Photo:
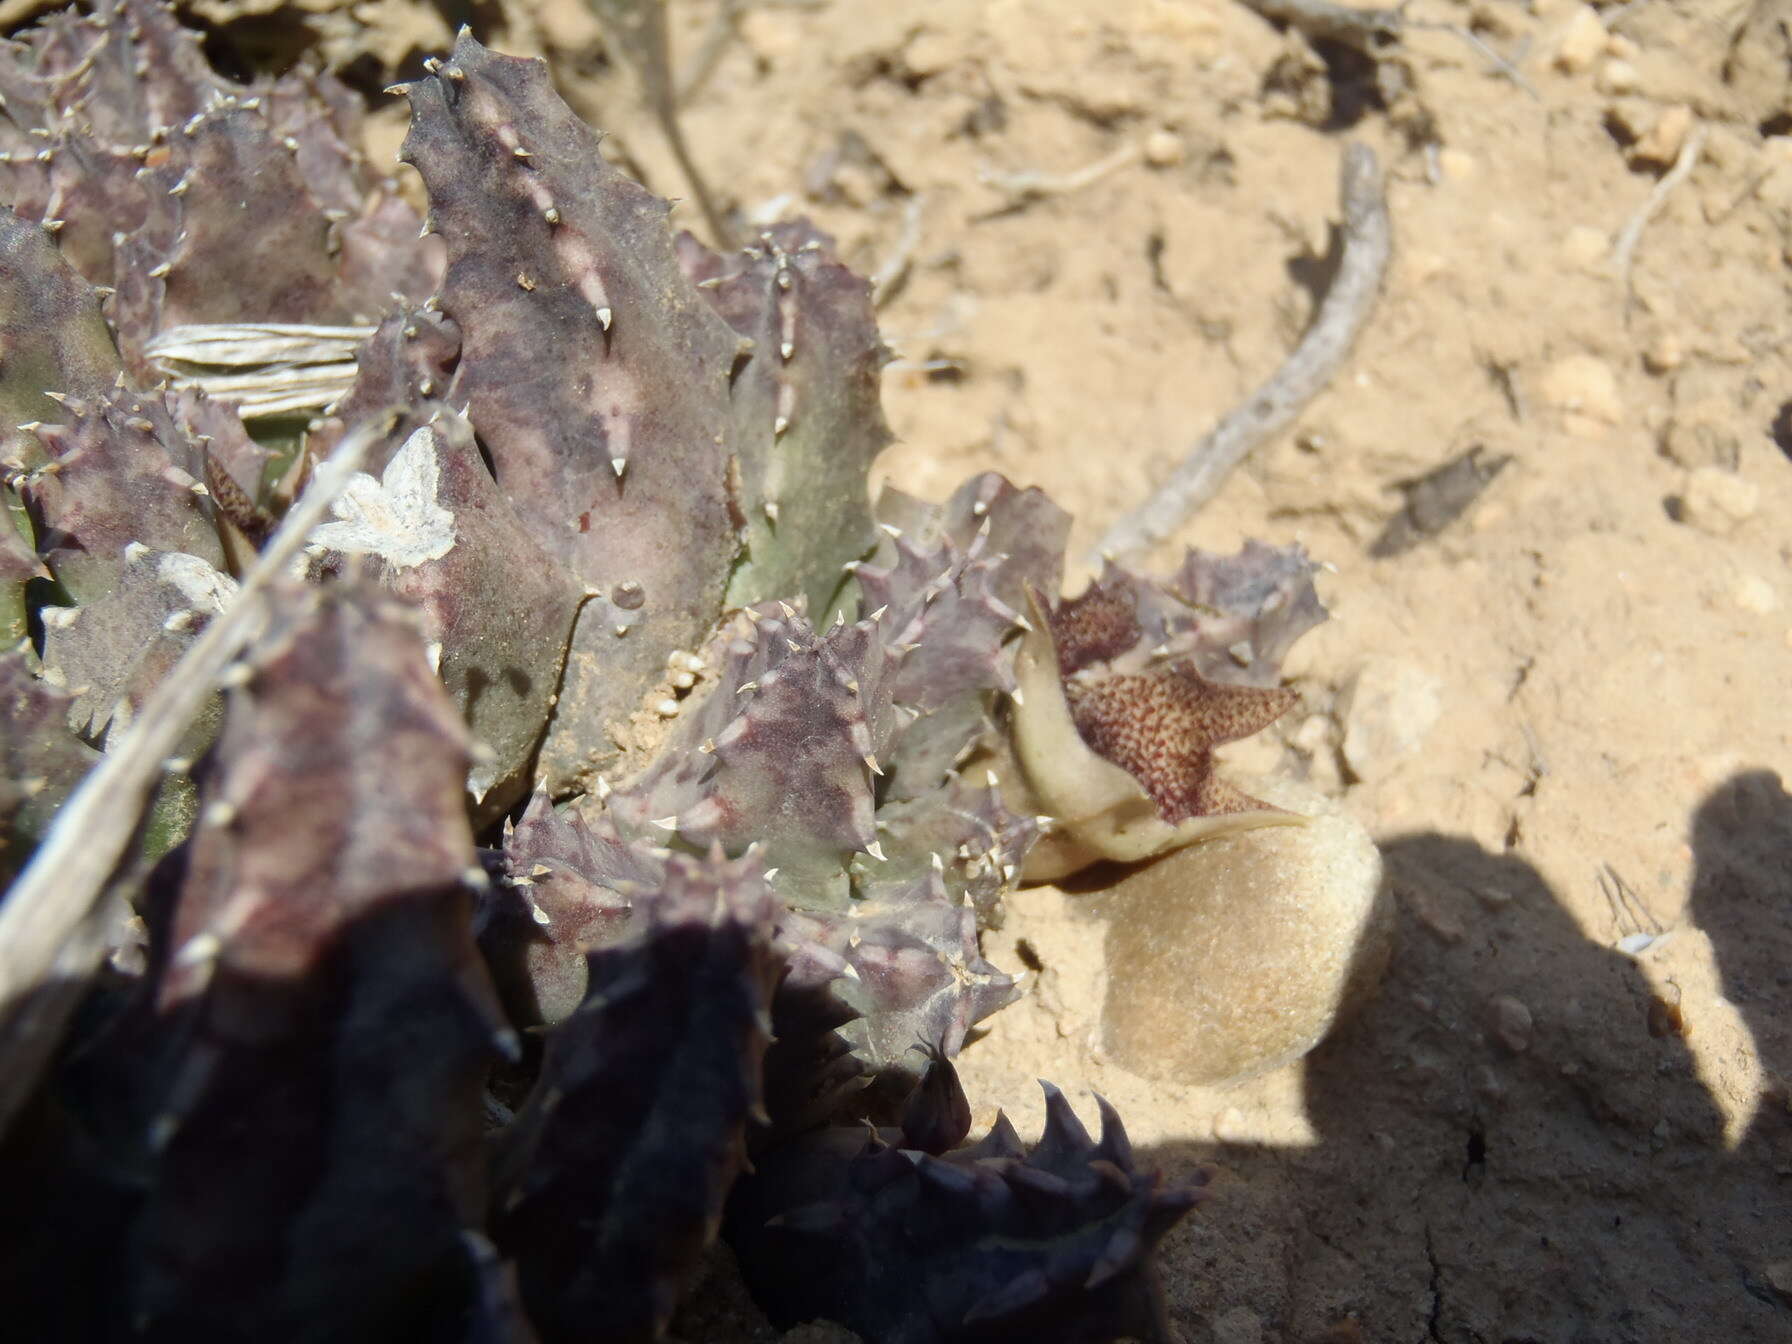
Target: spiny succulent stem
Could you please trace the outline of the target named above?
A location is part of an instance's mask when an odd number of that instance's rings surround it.
[[[181,736],[220,676],[250,637],[262,592],[284,572],[374,444],[387,436],[395,412],[364,422],[340,441],[242,581],[231,606],[212,621],[148,698],[142,712],[66,802],[51,829],[0,907],[0,1000],[15,1017],[0,1036],[0,1133],[29,1094],[79,995],[41,995],[51,983],[82,986],[107,949],[87,922],[122,858],[160,776],[163,762],[176,752]]]

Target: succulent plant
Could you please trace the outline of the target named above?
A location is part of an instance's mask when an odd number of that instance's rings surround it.
[[[993,1340],[1105,1341],[1120,1335],[1143,1339],[1170,1338],[1148,1257],[1158,1241],[1206,1193],[1199,1182],[1164,1189],[1157,1177],[1137,1174],[1124,1125],[1104,1100],[1100,1141],[1092,1141],[1061,1091],[1046,1083],[1047,1121],[1042,1141],[1029,1154],[1002,1115],[984,1140],[961,1148],[971,1117],[949,1060],[936,1053],[900,1124],[873,1131],[825,1130],[781,1148],[741,1185],[730,1216],[750,1234],[739,1238],[747,1278],[774,1321],[789,1325],[820,1316],[845,1322],[869,1337],[901,1344]]]
[[[16,870],[95,759],[119,752],[215,620],[255,602],[256,634],[186,733],[117,895],[112,951],[0,1155],[27,1191],[76,1190],[105,1226],[60,1213],[0,1268],[22,1319],[56,1322],[59,1337],[644,1340],[659,1336],[722,1223],[775,1317],[830,1314],[877,1342],[1162,1337],[1150,1252],[1196,1195],[1139,1173],[1112,1111],[1092,1142],[1054,1090],[1044,1140],[1028,1155],[1005,1122],[977,1145],[949,1057],[1020,988],[980,951],[1045,829],[1095,852],[1115,807],[1085,807],[1053,753],[1095,753],[1112,797],[1149,812],[1155,848],[1252,806],[1212,778],[1199,728],[1254,729],[1288,701],[1273,685],[1281,653],[1319,614],[1304,556],[1256,547],[1233,561],[1195,555],[1168,585],[1113,570],[1083,598],[1058,602],[1069,518],[1040,493],[982,474],[937,506],[865,483],[888,433],[878,403],[879,342],[868,289],[802,219],[724,255],[668,228],[669,206],[610,166],[537,63],[492,54],[468,34],[414,86],[404,152],[430,197],[426,222],[359,155],[356,99],[319,72],[241,87],[219,76],[156,0],[100,0],[92,17],[56,14],[0,51],[0,406],[5,415],[0,621],[18,646],[0,659],[0,854]],[[337,442],[372,433],[376,445],[266,599],[247,596],[259,554]]]

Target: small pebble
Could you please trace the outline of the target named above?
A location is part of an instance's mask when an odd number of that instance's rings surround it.
[[[1514,1053],[1524,1053],[1530,1046],[1534,1023],[1533,1015],[1524,1003],[1510,996],[1498,996],[1491,1002],[1492,1030],[1497,1040],[1507,1049]]]
[[[1682,365],[1685,353],[1683,343],[1675,333],[1665,331],[1658,334],[1645,348],[1642,356],[1646,368],[1653,374],[1662,374],[1674,371]]]
[[[1168,130],[1160,129],[1150,133],[1145,139],[1143,151],[1146,162],[1155,167],[1170,167],[1182,163],[1186,155],[1186,148],[1180,137]]]
[[[1755,514],[1759,506],[1759,490],[1752,482],[1720,466],[1701,466],[1690,472],[1682,499],[1682,520],[1712,535],[1726,536]]]
[[[1250,1130],[1246,1124],[1244,1114],[1236,1107],[1228,1107],[1213,1118],[1212,1125],[1212,1132],[1215,1139],[1222,1142],[1246,1141],[1250,1136]]]
[[[1480,885],[1473,888],[1475,894],[1481,901],[1484,906],[1491,910],[1502,910],[1512,902],[1514,895],[1511,890],[1501,887],[1489,885]]]
[[[902,54],[903,65],[909,74],[922,78],[933,76],[949,68],[960,58],[963,49],[955,37],[939,30],[924,29],[909,41]]]
[[[1588,4],[1577,5],[1558,36],[1552,63],[1561,73],[1574,74],[1587,70],[1607,50],[1608,34],[1596,11]]]
[[[1466,182],[1474,177],[1478,166],[1474,157],[1465,151],[1454,148],[1443,148],[1438,155],[1438,166],[1445,178],[1454,182]]]
[[[1738,578],[1733,595],[1737,606],[1743,611],[1759,615],[1770,614],[1778,607],[1778,596],[1771,584],[1757,574],[1745,573]]]
[[[1640,72],[1627,60],[1613,58],[1607,60],[1601,67],[1594,83],[1601,92],[1612,95],[1624,95],[1636,92],[1641,82]]]
[[[1783,1259],[1769,1264],[1765,1267],[1763,1276],[1771,1289],[1785,1305],[1792,1306],[1792,1259]]]
[[[1692,109],[1687,104],[1675,104],[1663,110],[1648,130],[1632,146],[1628,156],[1631,163],[1642,164],[1670,165],[1677,159],[1693,126],[1694,117]]]
[[[1593,437],[1602,431],[1599,427],[1619,424],[1625,418],[1616,377],[1610,365],[1592,354],[1575,354],[1559,359],[1544,371],[1539,388],[1543,400],[1565,411],[1564,423],[1570,432]]]
[[[1444,943],[1452,945],[1460,943],[1466,935],[1466,926],[1446,897],[1425,885],[1414,885],[1401,889],[1401,896],[1406,907],[1427,929]],[[1429,1012],[1430,1004],[1420,1003],[1422,1009]]]

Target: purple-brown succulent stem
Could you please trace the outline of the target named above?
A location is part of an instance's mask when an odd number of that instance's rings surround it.
[[[125,851],[171,752],[226,667],[249,639],[261,592],[285,570],[375,442],[387,436],[391,414],[365,421],[339,442],[242,582],[231,608],[209,623],[170,675],[157,686],[134,723],[70,797],[47,836],[0,906],[0,1018],[7,1019],[0,1035],[0,1134],[30,1093],[106,945],[88,922]]]

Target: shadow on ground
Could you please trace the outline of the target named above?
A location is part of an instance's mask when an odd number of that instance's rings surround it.
[[[1308,1114],[1322,1140],[1310,1150],[1281,1150],[1221,1143],[1164,1145],[1147,1155],[1173,1174],[1204,1162],[1218,1166],[1213,1199],[1172,1238],[1171,1261],[1199,1267],[1166,1283],[1174,1317],[1189,1344],[1438,1340],[1479,1344],[1792,1339],[1792,1117],[1783,1080],[1792,1061],[1792,970],[1782,958],[1792,936],[1792,800],[1769,773],[1729,779],[1699,807],[1690,830],[1696,861],[1691,917],[1711,938],[1725,990],[1753,1030],[1769,1085],[1747,1134],[1733,1151],[1725,1147],[1720,1113],[1697,1075],[1677,1011],[1657,996],[1632,957],[1587,940],[1533,868],[1456,837],[1405,835],[1383,846],[1399,905],[1399,948],[1378,998],[1308,1060]]]

